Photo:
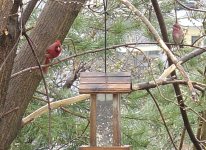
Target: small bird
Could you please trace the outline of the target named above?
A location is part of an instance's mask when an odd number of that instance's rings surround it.
[[[60,54],[62,50],[61,44],[60,40],[56,40],[53,44],[49,46],[46,50],[44,65],[46,65],[50,63],[52,59],[58,57]],[[45,74],[48,72],[48,66],[43,68],[42,69]]]
[[[173,26],[173,30],[172,34],[174,42],[176,45],[182,44],[184,36],[184,34],[182,29],[180,25],[176,22]],[[184,46],[180,45],[180,49],[181,48]]]

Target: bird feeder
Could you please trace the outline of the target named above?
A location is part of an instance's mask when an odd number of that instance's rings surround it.
[[[121,145],[121,140],[120,117],[120,94],[127,93],[131,92],[131,77],[130,73],[126,72],[111,73],[89,72],[82,72],[80,75],[80,85],[79,90],[80,94],[90,94],[90,145],[86,146],[81,146],[78,150],[131,150],[131,146]],[[106,121],[102,123],[101,127],[108,126],[99,132],[98,131],[99,129],[98,122],[103,119],[99,119],[102,114],[98,115],[98,111],[103,108],[98,108],[98,102],[104,105],[105,103],[106,108],[110,109],[111,111],[105,115],[102,113],[103,117],[107,116]],[[109,133],[107,138],[102,135],[108,131],[107,130],[111,130],[111,136]],[[102,137],[103,140],[98,142],[98,137]],[[107,124],[107,122],[112,121]]]

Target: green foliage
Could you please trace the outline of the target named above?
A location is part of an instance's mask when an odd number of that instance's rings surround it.
[[[173,147],[170,141],[161,117],[153,100],[146,91],[133,92],[128,95],[123,95],[121,103],[122,121],[122,144],[128,145],[131,144],[134,150],[141,149],[157,150],[162,149],[172,149]],[[88,144],[89,134],[88,129],[89,103],[87,101],[65,107],[69,112],[58,109],[52,111],[51,124],[51,137],[53,146],[57,148],[76,150],[79,146]],[[95,13],[92,10],[84,8],[75,21],[63,44],[64,50],[59,59],[64,58],[82,52],[103,48],[105,43],[104,38],[105,34],[104,27],[104,17],[103,12]],[[104,66],[104,51],[92,54],[87,54],[83,56],[74,58],[54,66],[49,71],[45,78],[47,82],[49,93],[50,101],[56,101],[78,95],[79,79],[75,80],[70,89],[64,87],[65,82],[72,77],[74,71],[79,64],[84,63],[91,67],[85,71],[102,71]],[[146,36],[152,39],[151,34],[142,23],[141,21],[135,18],[133,14],[122,8],[122,4],[116,2],[110,1],[107,19],[107,46],[125,43],[125,35],[138,30]],[[133,84],[150,81],[159,77],[165,66],[165,62],[158,60],[152,61],[149,67],[145,67],[145,72],[140,66],[146,62],[137,61],[140,62],[134,65],[132,58],[136,58],[136,55],[127,49],[124,54],[120,53],[117,54],[115,50],[107,52],[107,67],[108,71],[128,71],[132,73]],[[182,131],[183,123],[172,85],[164,85],[150,90],[157,101],[171,134],[174,139],[176,145],[179,145],[180,135]],[[48,114],[45,114],[23,128],[11,148],[13,150],[48,149]],[[197,115],[194,111],[198,113],[205,110],[206,101],[204,93],[198,92],[200,103],[194,103],[190,98],[190,94],[187,86],[181,86],[181,90],[188,109],[188,114],[191,125],[195,134],[197,127]],[[204,70],[206,58],[204,54],[189,61],[184,65],[191,79],[204,84],[206,79],[203,74]],[[160,32],[159,26],[155,15],[150,13],[151,9],[151,5],[149,0],[134,0],[133,4],[142,11],[145,16],[149,18],[153,26]],[[45,89],[42,82],[38,88],[36,93],[25,114],[26,116],[47,103],[39,100],[45,100]],[[171,32],[171,28],[175,18],[172,18],[169,13],[174,7],[172,0],[161,1],[160,6],[165,18],[170,39],[172,39]],[[28,26],[35,24],[41,9],[37,8],[34,12]],[[194,49],[186,47],[180,52],[176,52],[182,57]],[[98,11],[102,10],[102,5],[98,3],[96,7]],[[190,139],[187,135],[184,142],[190,143]],[[184,78],[178,73],[178,79]],[[121,58],[116,56],[121,54]],[[58,59],[53,60],[58,62]]]
[[[76,149],[81,145],[88,142],[88,121],[85,119],[80,118],[61,110],[54,110],[53,112],[52,110],[51,125],[51,135],[52,145],[57,147],[62,146],[63,148],[72,149]],[[49,133],[48,130],[49,130],[48,125],[49,127],[48,120],[48,115],[46,114],[37,119],[32,123],[24,127],[12,147],[12,149],[19,150],[21,150],[25,148],[30,149],[36,149],[46,147],[48,146]],[[80,111],[84,112],[84,117],[88,117],[88,111],[83,110],[84,107],[73,105],[75,106],[70,106],[65,108],[75,112]]]

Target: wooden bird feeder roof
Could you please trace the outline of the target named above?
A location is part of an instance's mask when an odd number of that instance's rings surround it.
[[[80,75],[80,85],[79,90],[80,94],[105,93],[127,93],[131,92],[131,74],[128,72],[120,72],[110,73],[92,72],[81,72]]]
[[[133,148],[131,146],[127,145],[123,146],[119,146],[105,147],[99,147],[93,146],[91,147],[87,146],[83,146],[78,149],[81,150],[130,150]]]

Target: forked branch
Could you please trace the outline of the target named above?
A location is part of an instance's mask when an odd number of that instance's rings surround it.
[[[172,62],[176,67],[187,82],[188,86],[192,96],[192,99],[196,101],[196,94],[193,86],[191,82],[191,81],[181,65],[181,64],[175,56],[174,56],[165,43],[161,38],[156,30],[145,16],[134,6],[127,0],[120,0],[123,4],[131,10],[135,15],[139,17],[149,30],[153,35],[155,39],[163,50],[171,60]]]

